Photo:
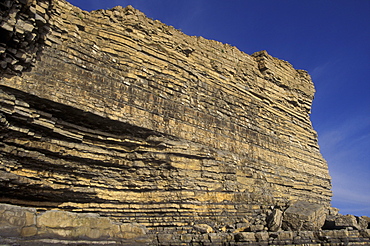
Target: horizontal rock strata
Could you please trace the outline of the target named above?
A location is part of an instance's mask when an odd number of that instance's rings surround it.
[[[85,12],[64,1],[17,1],[1,2],[1,31],[0,54],[5,59],[1,62],[0,99],[0,202],[35,207],[39,212],[57,208],[73,212],[96,213],[124,223],[137,222],[147,227],[150,232],[177,231],[192,232],[195,225],[208,225],[217,230],[248,222],[249,228],[268,230],[266,219],[274,208],[285,210],[291,201],[304,200],[328,208],[330,204],[331,184],[327,166],[319,151],[316,133],[313,129],[309,117],[315,87],[306,71],[294,69],[289,63],[273,57],[263,51],[248,55],[231,46],[197,37],[190,37],[171,27],[149,18],[131,7]]]
[[[145,228],[136,223],[115,223],[108,218],[100,217],[96,214],[81,214],[55,210],[50,210],[43,213],[37,213],[36,208],[25,208],[12,205],[0,204],[0,237],[21,237],[30,239],[35,238],[57,238],[61,239],[65,238],[75,240],[77,239],[90,241],[95,240],[129,240],[133,241],[145,237],[146,233]]]
[[[370,244],[370,229],[350,230],[292,231],[287,231],[269,232],[265,231],[253,232],[216,232],[209,226],[205,224],[201,225],[195,225],[196,232],[191,234],[187,233],[175,233],[147,234],[145,228],[135,223],[114,223],[109,218],[100,217],[95,214],[84,214],[53,210],[38,214],[35,208],[26,208],[12,205],[0,204],[0,242],[10,245],[14,243],[21,246],[38,245],[141,245],[228,245],[329,245],[333,246],[338,245],[366,245]]]

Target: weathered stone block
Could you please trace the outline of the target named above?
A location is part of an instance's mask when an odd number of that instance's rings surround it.
[[[38,230],[37,230],[36,226],[26,226],[28,227],[23,227],[21,230],[20,236],[23,237],[28,237],[37,235]]]
[[[210,233],[209,236],[210,241],[215,244],[219,244],[222,243],[223,239],[223,235],[222,234],[214,233]]]
[[[361,229],[359,225],[355,216],[351,215],[336,215],[334,219],[335,228],[338,229],[342,228],[346,228]]]
[[[370,218],[366,216],[362,216],[360,217],[356,217],[357,219],[358,224],[360,229],[370,229]]]
[[[214,231],[212,227],[206,224],[196,224],[195,226],[194,224],[194,229],[202,233],[212,233]]]
[[[269,233],[267,232],[257,232],[256,231],[255,236],[258,242],[267,242],[269,238]]]
[[[0,236],[13,236],[28,235],[30,234],[35,235],[33,229],[35,225],[36,219],[36,210],[32,208],[27,208],[11,205],[4,204],[0,204]]]
[[[298,243],[296,244],[300,243],[311,242],[309,241],[315,240],[316,236],[314,231],[300,231],[295,233],[297,234],[294,237],[294,242]]]
[[[294,233],[291,231],[282,231],[278,232],[278,240],[284,241],[285,240],[293,240]]]
[[[190,243],[192,241],[193,237],[193,235],[191,234],[185,234],[180,236],[181,242]]]
[[[161,233],[163,234],[158,234],[157,239],[158,237],[158,242],[161,243],[171,243],[173,240],[173,234],[167,234]]]
[[[244,232],[250,231],[250,228],[251,226],[249,222],[248,223],[244,222],[245,223],[237,223],[236,226],[236,230],[233,231],[233,233]]]
[[[346,230],[327,230],[325,231],[321,231],[318,233],[319,237],[323,238],[332,239],[339,239],[348,238],[349,236],[349,232]]]
[[[317,230],[321,229],[325,222],[325,219],[327,214],[327,210],[324,205],[319,204],[315,204],[304,201],[299,201],[289,206],[289,207],[284,213],[282,225],[285,230],[292,230],[296,231],[305,230]]]
[[[37,227],[44,228],[42,227],[57,228],[65,228],[76,227],[73,225],[75,217],[77,216],[72,213],[61,211],[46,211],[46,212],[42,214],[37,217]]]
[[[270,231],[277,231],[280,229],[281,229],[283,217],[283,212],[279,209],[274,209],[272,213],[267,217],[267,227],[268,227]]]
[[[48,236],[79,238],[85,238],[85,237],[93,239],[104,238],[115,238],[130,239],[144,236],[147,232],[143,226],[136,223],[132,223],[118,224],[113,222],[108,218],[100,217],[96,214],[80,214],[62,211],[47,211],[37,217],[37,226],[39,229],[39,235]]]
[[[241,232],[236,234],[235,235],[235,240],[238,242],[243,242],[252,243],[257,241],[256,236],[254,232]]]
[[[5,30],[10,32],[13,31],[14,27],[15,26],[11,24],[6,22],[2,22],[0,27]]]
[[[119,234],[115,235],[115,237],[126,239],[130,239],[144,236],[147,232],[146,228],[144,226],[137,223],[125,223],[120,225],[120,230],[121,230]]]
[[[16,32],[18,32],[23,34],[25,32],[32,32],[33,28],[34,30],[34,25],[26,21],[24,21],[20,19],[19,19],[16,24]]]

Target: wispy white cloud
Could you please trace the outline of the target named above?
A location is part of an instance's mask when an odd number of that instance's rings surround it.
[[[329,61],[327,62],[326,62],[317,66],[311,71],[310,70],[310,74],[313,80],[315,81],[317,79],[323,74],[327,73],[326,70],[333,65],[334,62],[330,61]]]
[[[341,213],[357,213],[357,215],[365,215],[370,216],[370,157],[369,153],[370,139],[370,115],[358,115],[336,125],[332,125],[319,134],[319,142],[321,147],[321,151],[328,162],[329,166],[329,170],[332,177],[334,195],[332,200],[334,205],[341,209]]]
[[[339,185],[335,187],[334,188],[333,190],[336,197],[336,202],[348,203],[352,204],[361,205],[365,205],[363,204],[370,206],[370,198],[369,194],[366,194],[366,189],[367,191],[370,187],[368,184],[367,186],[369,187],[361,187],[362,190],[353,190],[353,189],[349,187],[351,185],[349,184],[348,187],[340,187]],[[366,184],[362,183],[361,186]]]
[[[331,57],[328,60],[319,62],[320,63],[311,70],[309,72],[313,81],[321,81],[324,82],[328,80],[326,78],[329,78],[331,80],[335,80],[334,76],[338,75],[332,72],[337,70],[336,68],[340,62],[341,62],[346,58],[341,57],[339,53],[337,57]],[[332,83],[324,83],[328,86],[332,86],[334,84]],[[322,80],[322,78],[325,78],[323,81]]]
[[[338,153],[338,147],[343,147],[343,145],[349,146],[358,144],[362,141],[366,141],[370,136],[370,132],[367,130],[370,130],[370,115],[358,115],[354,117],[348,118],[343,122],[336,122],[336,125],[331,125],[326,128],[328,129],[322,129],[322,130],[319,136],[320,145],[328,150]]]
[[[365,182],[361,182],[361,179],[355,178],[349,178],[351,179],[345,178],[347,179],[343,179],[335,185],[334,184],[333,191],[334,195],[332,203],[334,207],[338,207],[340,209],[340,213],[345,214],[352,214],[360,216],[365,215],[370,217],[370,191],[369,193],[370,186]],[[349,180],[353,180],[351,181],[357,183],[354,185],[350,183],[345,186],[339,184],[344,183]],[[355,181],[359,180],[359,182]]]

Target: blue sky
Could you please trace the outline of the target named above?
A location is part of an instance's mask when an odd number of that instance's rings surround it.
[[[85,10],[108,9],[118,5],[124,6],[131,5],[140,10],[150,17],[182,30],[185,34],[199,36],[230,44],[249,54],[265,49],[273,56],[288,61],[297,69],[307,70],[312,77],[317,91],[313,105],[311,117],[315,130],[318,132],[321,151],[328,163],[333,185],[332,206],[339,208],[342,214],[366,215],[370,216],[370,23],[370,0],[246,0],[129,0],[68,0],[73,4]]]

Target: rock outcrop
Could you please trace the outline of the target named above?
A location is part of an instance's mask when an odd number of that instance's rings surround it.
[[[325,214],[330,206],[331,186],[327,165],[320,153],[316,133],[312,127],[309,115],[315,88],[307,72],[294,69],[289,63],[270,56],[266,51],[248,55],[231,46],[197,37],[189,37],[174,28],[150,19],[131,7],[85,12],[62,0],[8,0],[0,3],[1,18],[0,61],[0,202],[34,208],[42,216],[60,213],[46,211],[54,209],[77,213],[96,213],[117,223],[129,224],[138,223],[148,229],[148,235],[157,235],[153,242],[163,244],[178,240],[196,242],[206,232],[209,243],[233,240],[232,232],[240,233],[239,241],[268,242],[272,236],[291,242],[298,234],[269,234],[267,230],[279,231],[282,217],[276,211],[285,211],[293,202],[302,200],[319,206]],[[37,229],[27,229],[30,236]],[[63,216],[73,216],[65,211]]]
[[[148,234],[145,228],[141,225],[134,223],[120,223],[114,222],[107,218],[101,217],[96,214],[73,213],[64,211],[54,210],[38,213],[35,208],[27,208],[11,205],[0,204],[0,241],[6,245],[117,245],[282,245],[286,244],[291,245],[368,245],[370,242],[370,229],[355,230],[291,231],[284,231],[270,232],[266,231],[252,232],[215,232],[212,227],[206,224],[202,224],[194,225],[195,232],[191,234],[185,232],[179,233],[170,233]],[[341,216],[348,218],[352,216]]]
[[[122,242],[129,240],[132,243],[134,239],[138,242],[142,241],[146,234],[146,230],[143,226],[133,223],[116,223],[105,217],[101,217],[97,214],[81,214],[55,210],[50,210],[43,213],[37,213],[36,208],[25,208],[12,205],[8,205],[0,204],[0,237],[13,238],[21,237],[35,240],[42,238],[67,239],[76,240],[98,240]]]

